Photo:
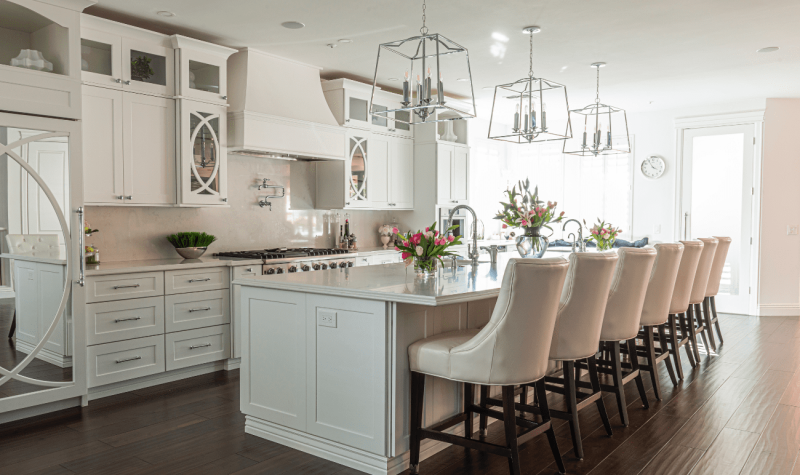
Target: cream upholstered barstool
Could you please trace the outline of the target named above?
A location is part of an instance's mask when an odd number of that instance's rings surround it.
[[[645,359],[645,364],[640,365],[640,370],[649,371],[656,399],[661,401],[661,391],[657,368],[659,363],[664,361],[674,385],[679,384],[669,358],[669,342],[677,351],[676,330],[670,332],[670,338],[667,337],[667,324],[672,296],[675,287],[684,247],[682,243],[659,243],[654,246],[657,254],[650,277],[641,314],[640,324],[643,328],[639,336],[643,340],[644,346],[637,348],[637,354]],[[659,351],[656,355],[655,339],[654,334],[658,330]]]
[[[626,399],[623,385],[635,380],[643,406],[649,408],[646,394],[636,354],[635,339],[639,332],[641,315],[651,273],[656,256],[656,250],[652,248],[619,248],[618,252],[619,258],[609,294],[600,334],[600,348],[610,355],[610,359],[600,359],[598,371],[612,376],[613,385],[600,384],[600,390],[615,393],[621,421],[626,428],[629,424]],[[623,363],[621,357],[621,340],[626,342],[629,359],[629,371],[623,372]],[[586,383],[578,382],[579,387],[585,387]]]
[[[691,326],[691,322],[687,322],[686,313],[689,307],[689,302],[692,288],[696,274],[697,268],[704,245],[702,241],[680,241],[684,248],[680,263],[669,309],[668,326],[672,342],[670,351],[678,378],[683,380],[683,371],[679,351],[681,347],[687,346],[686,353],[692,367],[696,366],[692,345],[695,339]],[[679,325],[675,324],[679,318]]]
[[[596,355],[600,340],[601,329],[615,268],[619,258],[616,252],[573,253],[570,256],[570,269],[562,292],[557,321],[550,350],[550,360],[562,363],[563,375],[559,377],[555,376],[545,376],[546,389],[565,396],[567,411],[550,410],[552,416],[569,421],[575,454],[579,458],[583,458],[583,451],[580,433],[578,411],[595,402],[608,435],[612,433],[602,398],[597,369]],[[587,360],[591,383],[591,392],[578,391],[576,383],[575,362],[581,360]]]
[[[708,316],[703,314],[701,308],[707,289],[711,269],[718,244],[718,239],[713,238],[698,238],[704,245],[698,264],[696,274],[690,295],[689,306],[687,313],[687,320],[691,326],[696,358],[699,362],[699,350],[697,344],[697,333],[701,336],[703,340],[706,352],[708,353],[710,348],[706,332],[708,325],[706,321]]]
[[[544,432],[547,436],[560,473],[565,471],[550,419],[543,379],[548,367],[548,357],[561,294],[568,268],[568,262],[562,258],[544,259],[510,259],[506,268],[499,295],[489,322],[483,328],[442,333],[413,343],[408,349],[411,378],[410,442],[411,446],[410,461],[412,472],[418,473],[421,441],[428,438],[508,457],[510,473],[517,475],[521,473],[518,445]],[[427,375],[464,383],[464,412],[426,428],[422,428],[425,379]],[[505,427],[506,445],[502,446],[472,439],[472,425],[474,413],[502,420]],[[474,385],[489,385],[502,386],[502,412],[473,404]],[[538,406],[515,403],[515,386],[536,382]],[[465,422],[465,437],[459,437],[442,431],[461,423]],[[515,416],[515,410],[541,415],[541,423]],[[527,430],[518,436],[517,426]]]
[[[723,341],[716,308],[715,297],[719,292],[722,274],[730,245],[733,240],[729,237],[714,236],[719,242],[712,265],[705,297],[703,301],[703,310],[706,317],[708,335],[712,348],[716,350],[716,346],[710,324],[714,323],[721,345]]]

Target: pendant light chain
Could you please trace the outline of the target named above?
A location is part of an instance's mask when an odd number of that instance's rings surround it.
[[[533,76],[533,61],[532,57],[533,47],[533,32],[530,32],[529,37],[530,35],[530,39],[529,60],[529,77],[532,78]]]
[[[422,17],[423,26],[420,29],[420,33],[423,35],[427,35],[428,31],[428,29],[426,26],[426,0],[423,0]]]
[[[600,72],[600,67],[597,67],[597,77],[596,96],[596,101],[595,99],[596,104],[599,104],[600,103],[599,92]]]

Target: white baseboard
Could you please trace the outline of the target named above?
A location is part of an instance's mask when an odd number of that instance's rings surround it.
[[[92,388],[88,389],[88,399],[89,401],[158,385],[223,370],[225,365],[225,361],[216,361],[186,368],[179,369],[157,374]]]
[[[241,358],[231,358],[225,361],[225,370],[228,371],[239,369],[240,369],[241,363]]]
[[[759,307],[759,316],[800,316],[800,304],[761,304]]]
[[[10,287],[4,286],[0,286],[0,299],[15,298],[15,294],[14,290]]]
[[[62,368],[72,367],[72,356],[65,356],[47,349],[48,348],[42,348],[36,356],[37,358]],[[15,349],[23,353],[30,354],[36,346],[16,338],[15,341]]]
[[[11,411],[0,414],[0,424],[6,423],[37,416],[73,407],[77,407],[81,406],[81,397],[75,397],[39,405]]]

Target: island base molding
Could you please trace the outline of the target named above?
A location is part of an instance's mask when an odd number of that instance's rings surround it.
[[[409,468],[410,451],[395,457],[387,457],[365,451],[277,424],[252,416],[246,416],[245,429],[246,433],[346,466],[373,475],[396,475]],[[426,440],[421,444],[420,459],[422,461],[451,446],[449,443],[430,440]],[[459,424],[451,431],[446,431],[455,435],[464,436],[464,424]],[[476,415],[473,422],[474,427],[478,426],[479,420]],[[489,418],[489,426],[497,421]]]
[[[57,366],[61,368],[68,368],[72,367],[72,357],[63,355],[60,353],[54,352],[46,348],[42,348],[37,354],[35,358],[39,359]],[[16,339],[15,344],[15,348],[16,350],[26,354],[30,354],[36,346],[20,339]]]

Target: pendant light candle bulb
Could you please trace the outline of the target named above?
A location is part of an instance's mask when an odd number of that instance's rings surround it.
[[[417,85],[417,101],[418,105],[422,105],[423,93],[423,86],[422,84],[420,75],[418,74],[416,79]]]
[[[519,113],[519,104],[516,105],[516,110],[514,116],[514,127],[513,129],[515,132],[519,130],[519,118],[520,120]]]
[[[431,96],[431,69],[432,68],[428,67],[426,80],[425,83],[425,99],[430,102]]]
[[[437,90],[438,102],[440,104],[444,104],[444,96],[443,83],[442,74],[443,73],[439,72],[439,77]]]
[[[410,104],[409,96],[410,92],[409,85],[409,74],[408,70],[406,70],[404,75],[403,90],[403,101],[406,106],[409,102]]]

